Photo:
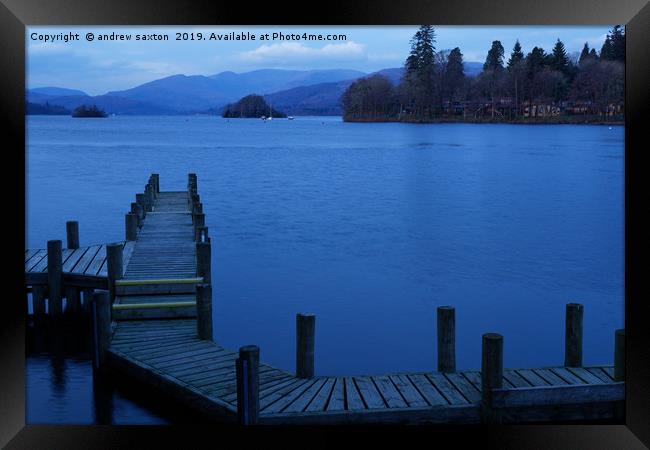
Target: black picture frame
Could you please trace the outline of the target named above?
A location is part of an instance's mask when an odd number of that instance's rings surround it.
[[[13,245],[5,246],[9,261],[4,281],[14,288],[4,298],[0,320],[0,444],[12,448],[96,448],[149,447],[161,442],[179,448],[196,448],[200,438],[211,448],[223,440],[223,432],[235,432],[239,439],[268,434],[277,430],[245,430],[212,426],[204,427],[36,426],[25,426],[25,341],[24,290],[21,254],[24,250],[25,202],[18,185],[25,186],[25,25],[192,25],[260,24],[287,25],[416,25],[424,22],[441,25],[626,25],[625,222],[625,242],[626,414],[625,425],[573,425],[438,427],[413,427],[406,430],[418,434],[432,445],[445,437],[454,439],[454,447],[470,440],[484,447],[507,448],[635,449],[650,445],[650,351],[648,319],[641,279],[642,234],[648,224],[640,212],[648,206],[641,203],[643,174],[642,156],[648,147],[643,133],[648,117],[650,66],[649,36],[650,8],[646,0],[610,1],[603,0],[489,1],[456,0],[442,3],[411,0],[363,2],[336,0],[319,3],[267,2],[262,3],[173,0],[130,0],[126,1],[74,0],[0,0],[0,116],[8,127],[3,137],[5,156],[13,155],[3,174],[13,176],[4,193],[15,202],[5,211],[6,239]],[[310,447],[309,443],[342,443],[327,429],[310,431],[308,440],[285,440]],[[366,437],[383,437],[396,428],[374,427],[363,432]]]

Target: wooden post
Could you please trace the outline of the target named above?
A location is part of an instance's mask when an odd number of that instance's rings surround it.
[[[197,277],[203,277],[203,284],[211,284],[211,244],[208,242],[196,242],[197,273]]]
[[[79,249],[79,234],[78,221],[66,221],[67,247],[69,249]]]
[[[125,241],[135,241],[137,236],[138,223],[138,219],[136,214],[130,213],[125,214]]]
[[[438,361],[438,371],[448,373],[456,371],[455,352],[455,308],[448,306],[441,306],[437,308],[437,339]]]
[[[51,240],[47,242],[47,252],[48,264],[47,268],[48,274],[48,303],[49,315],[56,316],[62,314],[62,293],[63,289],[62,274],[62,240]]]
[[[239,351],[239,357],[236,362],[237,398],[238,417],[240,425],[254,425],[258,423],[259,411],[259,347],[254,345],[241,347]]]
[[[315,314],[297,314],[296,319],[296,376],[300,378],[313,378],[314,374],[314,356],[315,334]]]
[[[73,286],[65,286],[66,307],[65,314],[77,314],[81,311],[80,298],[80,293],[78,288]]]
[[[202,213],[198,214],[193,214],[194,220],[194,230],[195,238],[198,228],[205,226],[205,215]]]
[[[152,174],[153,179],[154,183],[155,191],[157,197],[160,192],[159,178],[159,174],[155,173],[156,174]]]
[[[110,345],[111,327],[111,304],[108,292],[102,291],[94,294],[92,303],[93,341],[93,369],[101,369],[105,361],[106,351]]]
[[[625,329],[620,329],[615,331],[615,344],[614,367],[614,377],[615,381],[625,381]]]
[[[196,238],[196,242],[209,242],[208,227],[204,226],[197,228]]]
[[[137,193],[139,194],[136,194],[136,203],[138,203],[142,209],[142,218],[143,220],[146,215],[146,205],[145,194],[141,193]]]
[[[578,367],[582,366],[582,346],[583,324],[583,304],[570,303],[566,305],[566,322],[565,345],[565,366],[572,367]]]
[[[137,226],[140,227],[142,226],[142,222],[144,217],[143,212],[143,210],[140,204],[136,202],[132,202],[131,205],[131,213],[135,214],[137,219]]]
[[[482,336],[482,356],[481,377],[482,393],[481,410],[483,423],[496,423],[500,422],[498,413],[491,407],[491,390],[497,388],[501,388],[503,381],[503,338],[500,334],[492,333],[487,333]]]
[[[40,318],[44,317],[46,313],[45,300],[46,294],[46,290],[47,286],[43,285],[33,285],[32,288],[33,313],[35,318]]]
[[[123,276],[123,248],[121,243],[114,243],[106,245],[107,261],[107,273],[109,297],[112,304],[115,300],[115,281],[121,279]]]
[[[209,340],[213,340],[212,304],[212,289],[210,284],[201,284],[196,286],[197,327],[197,333],[200,339]]]
[[[145,195],[146,211],[149,212],[153,210],[154,199],[153,192],[151,184],[147,184],[145,187]]]

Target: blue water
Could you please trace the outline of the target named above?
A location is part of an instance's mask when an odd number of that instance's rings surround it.
[[[504,363],[508,368],[563,364],[565,303],[584,303],[584,364],[612,363],[615,328],[623,328],[624,224],[624,128],[619,126],[432,124],[350,124],[337,118],[299,117],[294,121],[192,117],[111,117],[107,119],[31,116],[27,120],[27,247],[45,247],[47,239],[65,239],[65,220],[79,220],[82,245],[124,239],[124,215],[152,172],[160,173],[161,190],[185,190],[188,172],[195,172],[212,243],[215,339],[228,348],[257,343],[264,361],[292,372],[295,367],[295,313],[316,313],[316,373],[322,375],[431,370],[435,367],[435,308],[443,304],[456,306],[457,368],[480,368],[481,333],[496,332],[504,335]],[[28,362],[28,378],[42,370]]]

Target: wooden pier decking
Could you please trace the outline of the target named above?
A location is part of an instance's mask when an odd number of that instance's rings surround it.
[[[64,250],[62,255],[63,277],[68,272],[93,277],[106,277],[105,286],[113,295],[108,319],[95,319],[95,327],[102,329],[102,323],[111,324],[105,340],[97,338],[97,348],[104,365],[153,386],[172,398],[220,420],[242,422],[238,400],[249,394],[258,402],[255,424],[415,423],[460,423],[582,420],[612,418],[619,414],[624,396],[623,374],[619,358],[616,365],[583,367],[581,363],[581,304],[579,310],[579,343],[567,344],[567,364],[556,367],[502,370],[502,356],[492,358],[490,352],[501,352],[496,335],[484,336],[484,357],[482,370],[455,371],[455,362],[438,365],[446,368],[438,372],[403,373],[362,376],[313,376],[302,368],[296,370],[302,377],[260,362],[256,369],[254,391],[238,376],[237,361],[241,354],[222,347],[212,340],[211,312],[201,300],[206,291],[211,306],[210,271],[199,263],[198,243],[209,242],[206,228],[203,235],[196,230],[205,228],[201,206],[194,191],[160,192],[157,176],[149,186],[143,214],[137,214],[138,229],[129,231],[129,221],[134,217],[127,217],[127,235],[135,239],[112,245],[123,256],[111,264],[106,245]],[[27,251],[25,257],[27,282],[47,283],[47,250]],[[438,351],[450,352],[445,343]],[[313,335],[310,350],[313,362]]]

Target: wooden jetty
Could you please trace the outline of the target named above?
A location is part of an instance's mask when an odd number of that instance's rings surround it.
[[[582,304],[567,304],[564,366],[520,369],[503,369],[503,336],[492,333],[483,334],[481,370],[455,370],[455,309],[441,306],[437,312],[438,357],[437,371],[360,376],[314,376],[315,317],[309,313],[296,315],[296,365],[295,374],[260,362],[259,347],[246,345],[235,352],[214,343],[212,326],[211,245],[194,174],[189,174],[187,191],[160,192],[159,177],[153,174],[125,217],[126,241],[79,248],[78,223],[68,224],[68,249],[61,249],[61,241],[49,241],[47,249],[25,251],[26,284],[32,295],[34,316],[65,314],[69,311],[86,311],[91,317],[94,340],[93,360],[96,370],[116,370],[156,388],[162,393],[218,420],[246,424],[461,423],[561,422],[569,420],[622,419],[625,389],[624,376],[624,330],[616,330],[613,365],[587,367],[582,365]],[[78,293],[84,292],[82,309]]]

